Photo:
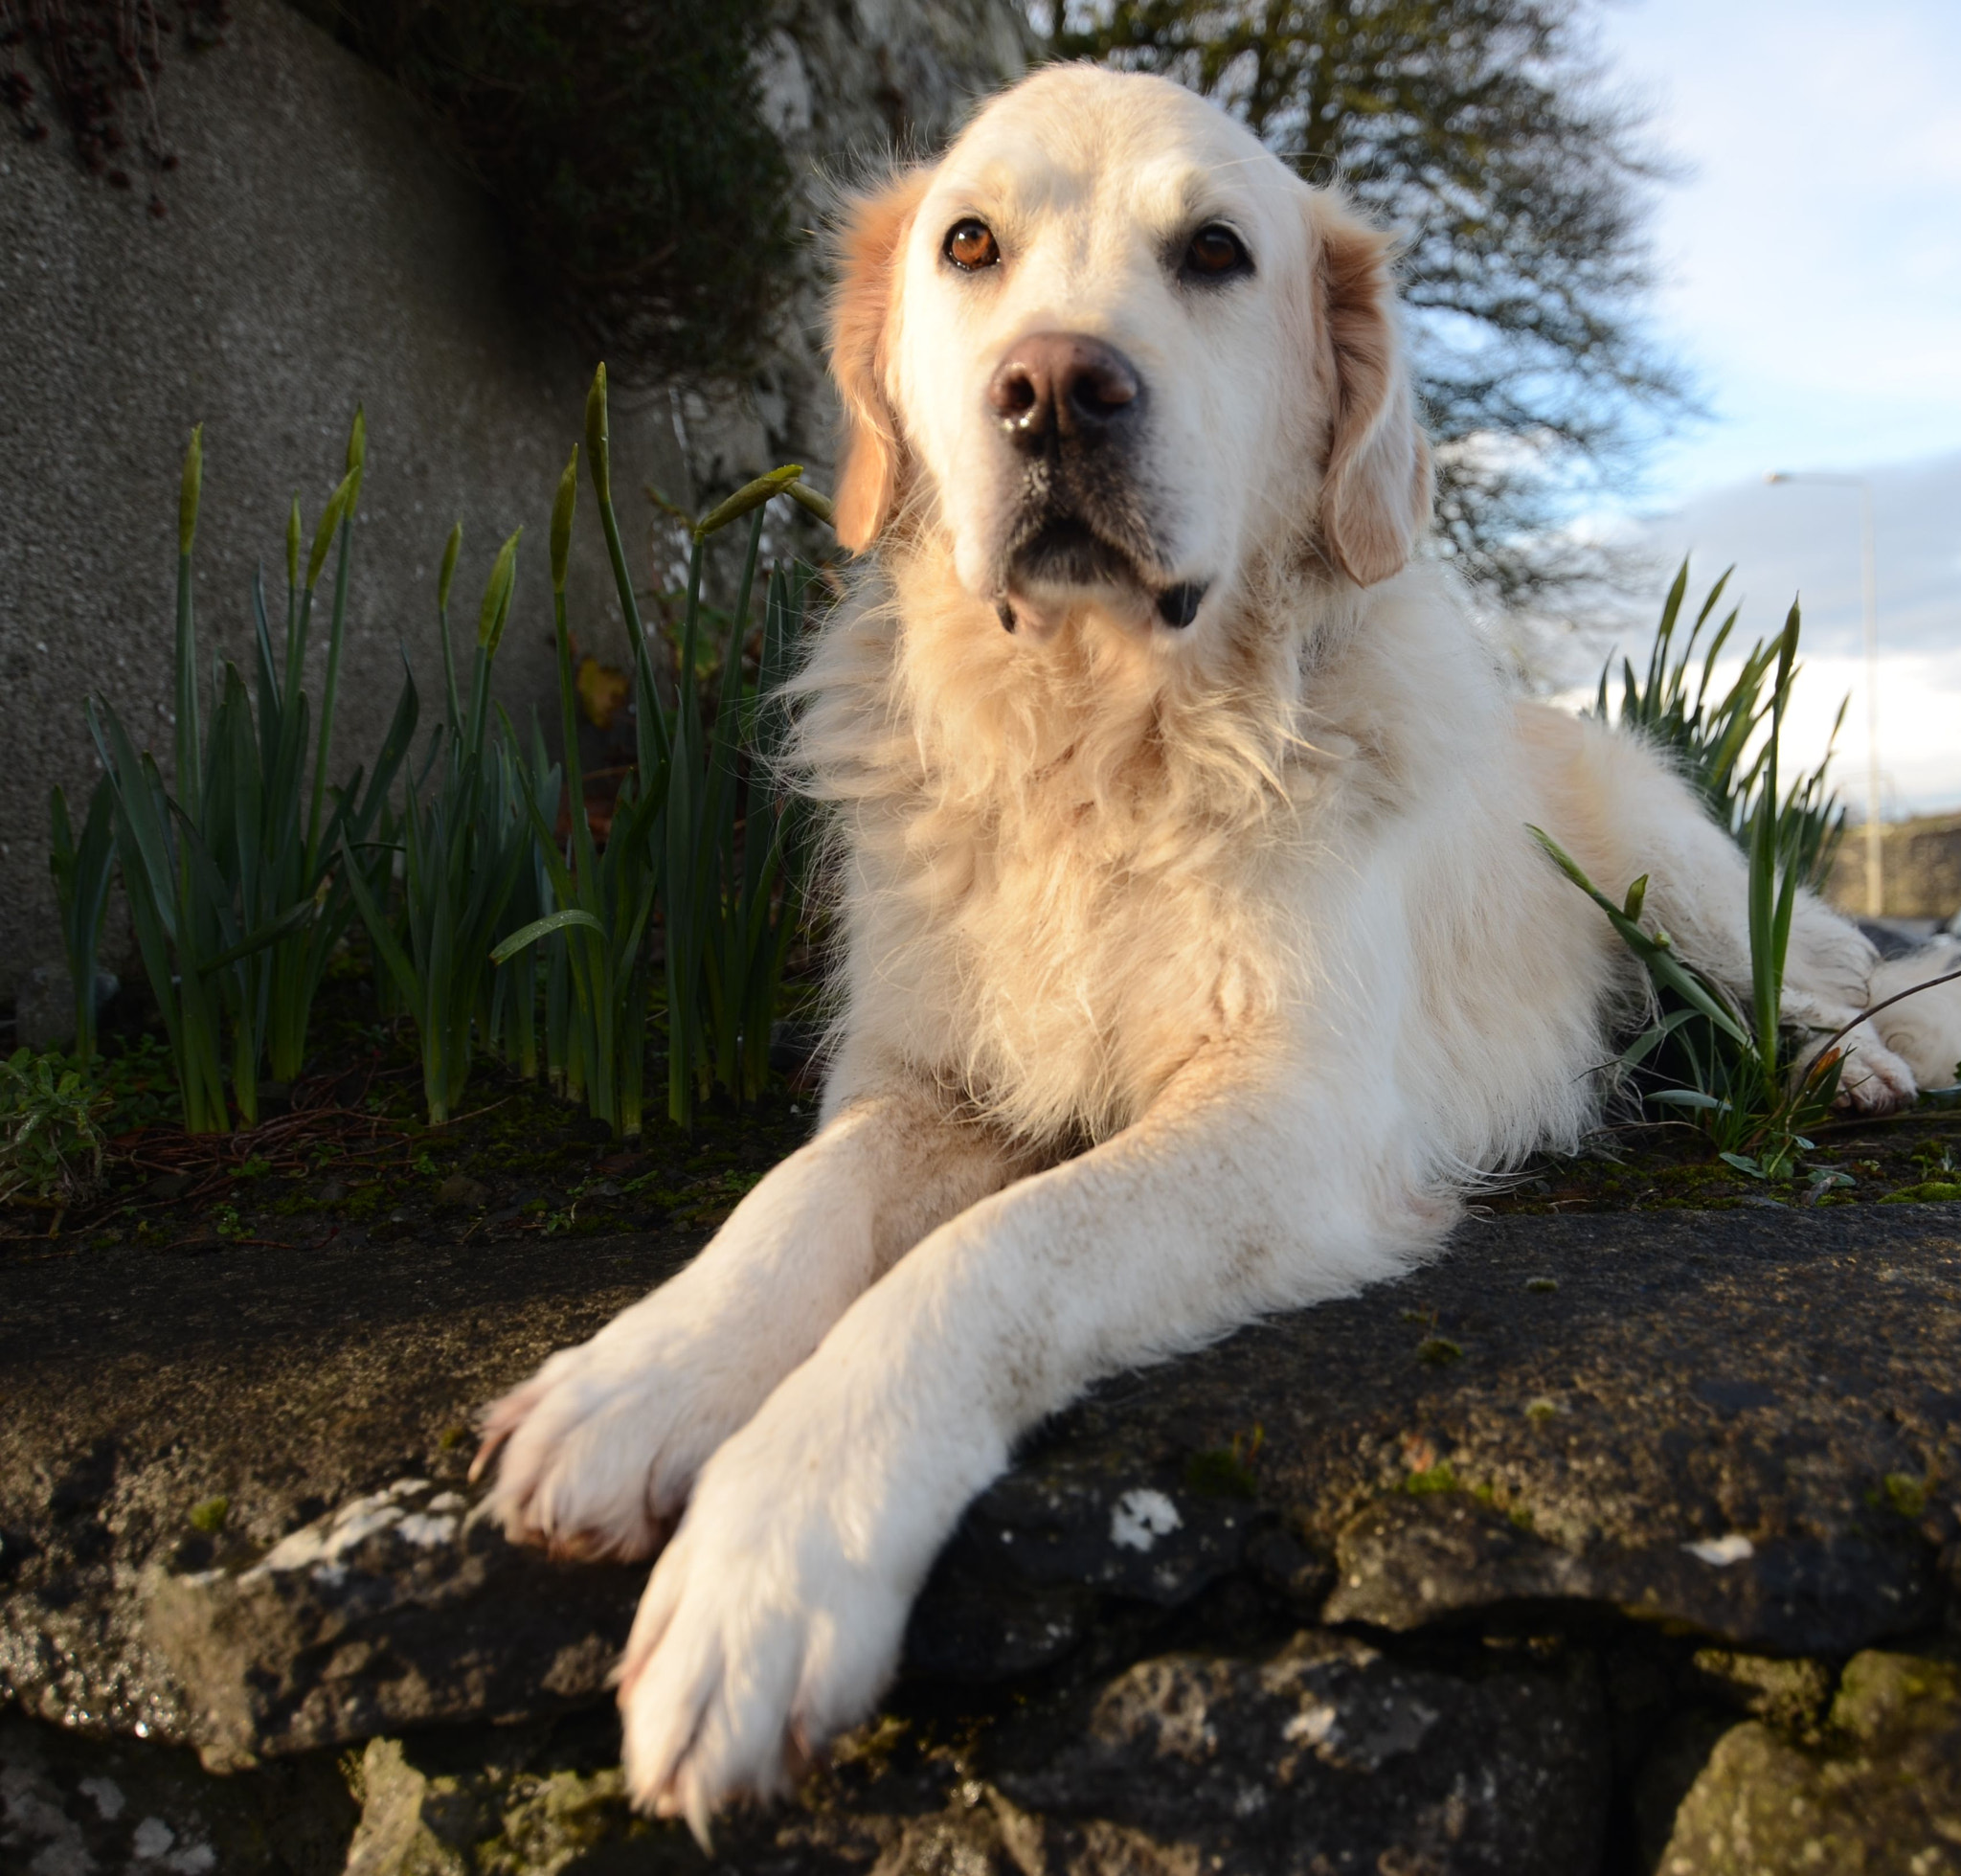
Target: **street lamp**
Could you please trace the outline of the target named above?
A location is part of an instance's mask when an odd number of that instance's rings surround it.
[[[1769,484],[1812,483],[1859,488],[1860,501],[1863,631],[1866,670],[1868,753],[1865,823],[1865,884],[1868,915],[1877,918],[1882,912],[1882,844],[1879,734],[1877,598],[1872,491],[1866,477],[1823,473],[1772,471],[1765,479]]]

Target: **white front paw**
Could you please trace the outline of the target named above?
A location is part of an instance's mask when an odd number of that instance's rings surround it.
[[[684,1520],[644,1592],[619,1676],[627,1785],[635,1804],[663,1816],[684,1817],[706,1847],[711,1813],[728,1797],[745,1794],[767,1797],[788,1791],[830,1735],[868,1714],[896,1662],[920,1564],[912,1554],[891,1555],[882,1509],[863,1498],[864,1478],[847,1476],[850,1452],[823,1449],[810,1422],[783,1412],[781,1395],[708,1464]]]
[[[767,1360],[767,1340],[748,1324],[694,1321],[686,1295],[671,1284],[621,1314],[593,1340],[551,1356],[532,1378],[498,1400],[487,1413],[473,1477],[496,1458],[499,1470],[488,1503],[511,1541],[542,1543],[559,1554],[592,1558],[651,1555],[678,1516],[703,1462],[746,1419],[778,1378]]]

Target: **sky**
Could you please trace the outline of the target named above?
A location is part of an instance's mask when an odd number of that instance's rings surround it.
[[[1621,0],[1604,11],[1602,46],[1612,71],[1653,104],[1657,139],[1688,168],[1686,179],[1661,188],[1654,228],[1662,285],[1654,305],[1657,336],[1695,373],[1710,418],[1687,424],[1655,450],[1642,488],[1596,523],[1635,533],[1671,564],[1689,550],[1699,589],[1734,561],[1747,636],[1775,630],[1794,592],[1803,596],[1805,665],[1789,734],[1801,752],[1821,744],[1840,696],[1853,692],[1837,770],[1842,790],[1862,803],[1866,759],[1857,488],[1764,481],[1768,470],[1867,476],[1873,491],[1878,581],[1882,795],[1888,814],[1961,807],[1961,5],[1952,0],[1866,0],[1859,7],[1787,0]]]

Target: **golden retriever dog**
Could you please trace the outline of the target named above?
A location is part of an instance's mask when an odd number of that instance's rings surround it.
[[[1352,1293],[1435,1252],[1477,1181],[1538,1148],[1569,1148],[1595,1119],[1612,1024],[1639,1003],[1625,948],[1527,832],[1544,825],[1614,895],[1646,872],[1649,915],[1705,973],[1742,991],[1749,981],[1744,861],[1657,754],[1606,728],[1520,699],[1421,548],[1431,508],[1431,470],[1398,332],[1388,239],[1202,100],[1159,79],[1059,66],[991,102],[937,165],[906,171],[856,203],[843,244],[832,357],[849,429],[836,507],[841,536],[864,557],[853,594],[825,622],[799,684],[799,763],[831,818],[844,952],[841,1013],[816,1137],[760,1182],[691,1266],[495,1405],[479,1464],[498,1458],[493,1505],[509,1535],[582,1554],[658,1555],[619,1675],[627,1773],[636,1801],[703,1831],[726,1797],[779,1791],[827,1737],[868,1714],[896,1663],[910,1604],[968,1501],[1006,1466],[1019,1438],[1100,1376],[1196,1347],[1261,1315]],[[1875,1001],[1876,954],[1856,928],[1807,896],[1793,926],[1787,1015],[1822,1035]],[[1952,1008],[1907,1030],[1852,1029],[1846,1089],[1860,1106],[1894,1106],[1961,1055]]]

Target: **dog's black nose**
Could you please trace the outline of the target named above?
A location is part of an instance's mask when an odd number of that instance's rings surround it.
[[[1032,453],[1048,447],[1051,439],[1088,442],[1099,441],[1136,413],[1141,400],[1141,386],[1134,368],[1118,351],[1095,339],[1069,333],[1037,333],[1016,343],[996,372],[987,390],[988,402],[1016,446]]]

